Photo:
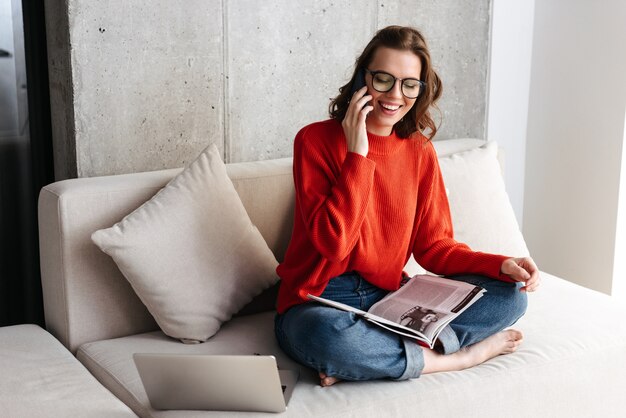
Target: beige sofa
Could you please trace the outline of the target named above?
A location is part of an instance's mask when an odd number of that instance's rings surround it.
[[[187,345],[164,335],[109,256],[100,251],[89,238],[94,231],[111,226],[151,197],[181,170],[174,170],[61,181],[45,187],[40,194],[39,213],[42,276],[47,329],[111,392],[138,415],[144,417],[165,417],[256,416],[251,413],[207,411],[158,411],[151,408],[132,359],[134,352],[241,354],[259,353],[276,355],[280,367],[300,369],[300,378],[284,417],[366,417],[411,416],[453,417],[556,417],[623,416],[626,406],[623,378],[626,373],[626,311],[609,297],[545,273],[541,290],[530,296],[528,313],[514,326],[524,332],[525,340],[519,351],[465,371],[429,375],[410,381],[346,382],[322,389],[314,372],[296,365],[280,351],[273,334],[272,289],[246,307],[247,314],[241,314],[223,324],[218,333],[202,344]],[[269,161],[227,164],[228,173],[251,218],[279,261],[290,239],[294,194],[290,158]],[[453,140],[436,143],[450,196],[456,230],[481,247],[484,236],[472,236],[483,227],[461,213],[471,203],[455,201],[456,189],[468,189],[451,183],[470,175],[462,151],[475,148],[484,142],[476,140]],[[490,216],[489,210],[495,202],[482,201],[472,207]],[[502,253],[523,243],[502,242]],[[408,264],[407,271],[417,272],[416,264]]]

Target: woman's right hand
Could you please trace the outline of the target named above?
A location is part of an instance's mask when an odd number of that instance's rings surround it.
[[[373,110],[373,106],[365,104],[372,99],[372,95],[367,95],[367,87],[365,86],[355,92],[350,102],[344,119],[342,125],[347,142],[348,151],[357,153],[366,157],[369,149],[366,126],[365,122],[368,113]]]

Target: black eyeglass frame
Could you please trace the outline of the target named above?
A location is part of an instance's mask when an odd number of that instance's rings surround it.
[[[426,82],[423,81],[416,78],[406,78],[402,79],[398,78],[391,74],[384,71],[373,71],[367,68],[363,69],[372,76],[372,86],[377,92],[384,93],[390,91],[395,87],[396,81],[401,81],[401,91],[404,96],[409,99],[415,99],[420,96],[420,95],[426,86]],[[390,76],[393,80],[393,82],[387,90],[380,90],[374,87],[374,83],[373,78],[378,74],[384,74]],[[413,97],[406,95],[403,88],[404,84],[403,83],[408,80],[416,82],[420,85],[420,88],[417,96]]]

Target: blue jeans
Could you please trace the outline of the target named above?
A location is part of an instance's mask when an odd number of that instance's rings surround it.
[[[424,367],[423,349],[414,340],[383,329],[351,313],[315,303],[306,303],[292,307],[275,319],[275,332],[279,345],[293,359],[326,375],[345,380],[367,380],[387,378],[402,380],[419,377]],[[524,314],[527,304],[526,294],[518,291],[520,286],[480,276],[465,275],[451,278],[478,285],[486,289],[487,293],[446,327],[438,338],[440,352],[450,354],[466,346],[480,341],[511,325]],[[366,311],[388,293],[370,284],[355,272],[349,272],[330,280],[322,296]]]

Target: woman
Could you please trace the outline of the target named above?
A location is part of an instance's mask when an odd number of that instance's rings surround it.
[[[429,111],[441,94],[441,81],[431,66],[430,55],[422,35],[413,28],[392,26],[378,31],[357,60],[354,74],[330,105],[330,120],[307,125],[296,135],[294,146],[294,173],[296,204],[293,234],[284,260],[276,270],[282,279],[277,305],[276,333],[279,344],[293,359],[317,370],[322,386],[328,386],[340,380],[399,379],[417,378],[424,373],[459,370],[479,364],[498,355],[515,351],[523,339],[520,331],[504,329],[514,323],[526,310],[526,293],[536,290],[540,280],[537,267],[529,257],[518,258],[477,252],[454,240],[448,203],[434,148],[430,142],[437,130]],[[434,350],[419,346],[415,341],[387,331],[345,312],[308,301],[307,294],[319,295],[366,310],[388,293],[398,289],[404,274],[402,270],[411,254],[426,270],[485,287],[487,294],[441,332]],[[363,77],[366,86],[357,85]]]

